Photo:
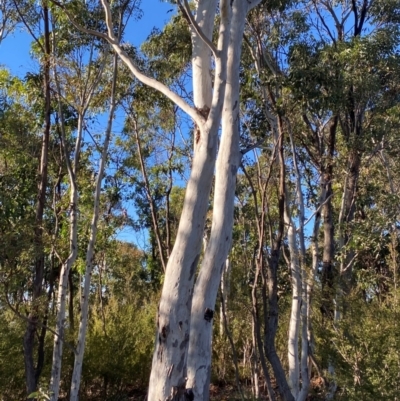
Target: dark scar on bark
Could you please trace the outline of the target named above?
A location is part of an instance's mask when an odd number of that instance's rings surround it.
[[[204,319],[208,322],[211,322],[212,318],[213,320],[214,311],[209,308],[206,308],[205,311],[204,315]]]
[[[187,345],[189,341],[189,334],[187,333],[186,332],[184,340],[181,343],[179,347],[180,350],[183,350]]]
[[[169,333],[169,325],[166,325],[162,327],[161,331],[161,335],[162,339],[164,339],[165,340]]]
[[[207,105],[202,108],[196,108],[197,112],[203,116],[205,120],[207,120],[210,110]],[[196,124],[195,126],[195,143],[198,144],[200,140],[201,132],[200,134],[200,129]]]
[[[197,255],[194,260],[191,266],[190,267],[190,272],[189,281],[191,281],[195,272],[197,264],[198,264],[198,261],[200,257],[200,255]]]
[[[186,400],[191,401],[195,400],[194,399],[194,394],[192,389],[190,388],[189,388],[185,390],[185,396]]]

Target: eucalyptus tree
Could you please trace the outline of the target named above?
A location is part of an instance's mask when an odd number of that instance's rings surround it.
[[[356,282],[352,270],[358,255],[353,246],[353,232],[356,228],[356,211],[358,200],[359,178],[364,158],[370,156],[383,135],[383,131],[371,128],[379,119],[380,113],[385,113],[398,102],[389,88],[396,84],[396,64],[395,45],[398,41],[398,21],[391,16],[397,14],[392,5],[365,1],[351,4],[344,2],[335,7],[331,2],[314,3],[315,19],[326,24],[320,32],[315,54],[315,71],[308,76],[310,53],[304,58],[300,57],[303,61],[305,75],[299,75],[296,51],[303,52],[306,47],[295,49],[292,58],[295,93],[300,94],[304,89],[310,93],[304,99],[311,98],[303,114],[303,119],[309,133],[308,137],[304,136],[302,140],[315,166],[318,170],[325,189],[326,200],[323,207],[324,223],[324,240],[322,282],[324,289],[322,309],[328,318],[340,319],[346,301],[344,296],[353,288]],[[336,169],[340,164],[346,173],[342,187],[342,200],[335,220],[333,205],[335,194],[333,190],[333,182],[341,180]],[[332,378],[329,396],[332,398],[337,386]],[[339,150],[338,145],[343,141],[346,145],[346,149]],[[328,369],[332,377],[334,370],[332,364]],[[335,232],[338,239],[335,245]],[[320,77],[317,82],[315,76]],[[371,27],[366,29],[368,23]]]
[[[187,386],[192,389],[195,400],[207,400],[209,396],[209,386],[211,367],[212,322],[216,299],[220,281],[225,269],[226,262],[231,246],[234,217],[234,209],[237,171],[240,165],[242,156],[246,149],[240,149],[240,118],[239,114],[240,106],[240,73],[241,51],[246,18],[250,10],[260,2],[233,2],[232,7],[232,19],[230,27],[230,40],[228,49],[227,68],[227,80],[222,117],[222,131],[217,159],[211,232],[204,253],[201,269],[194,288],[191,318],[191,332],[189,340],[188,369],[188,381]]]
[[[113,61],[112,84],[110,100],[110,107],[101,155],[99,168],[97,174],[94,191],[93,210],[89,233],[89,241],[86,253],[85,268],[85,275],[84,288],[81,303],[81,313],[75,358],[74,363],[74,367],[71,382],[71,400],[78,400],[78,396],[80,384],[87,329],[89,313],[89,300],[92,270],[94,263],[94,254],[98,227],[97,226],[99,218],[100,204],[100,197],[102,186],[102,182],[107,161],[108,149],[111,137],[112,123],[117,103],[116,98],[116,84],[118,64],[118,60],[115,56]]]
[[[44,218],[47,201],[46,196],[49,178],[48,170],[49,164],[48,158],[51,126],[51,114],[50,61],[51,54],[50,33],[50,10],[47,2],[43,1],[33,5],[22,2],[14,2],[16,20],[22,24],[32,37],[41,57],[42,79],[43,80],[42,91],[43,112],[41,118],[43,130],[39,171],[38,178],[38,187],[36,207],[36,215],[34,227],[35,259],[32,275],[32,302],[28,317],[27,326],[23,342],[27,390],[29,394],[35,391],[43,367],[44,355],[44,341],[46,333],[46,327],[42,326],[38,344],[38,361],[35,367],[35,346],[39,320],[42,318],[39,306],[43,291],[43,282],[45,270]]]
[[[104,44],[99,43],[96,38],[90,35],[81,34],[80,43],[71,48],[63,39],[63,21],[61,21],[57,37],[54,41],[54,47],[59,50],[57,55],[61,57],[76,54],[77,58],[64,64],[70,63],[76,70],[71,78],[64,67],[61,75],[56,63],[54,69],[54,78],[58,96],[58,114],[60,125],[59,129],[65,156],[69,178],[70,192],[70,215],[69,230],[70,252],[68,257],[63,264],[60,275],[57,306],[58,310],[54,342],[53,363],[50,384],[51,396],[54,400],[58,399],[59,393],[63,344],[64,339],[67,285],[71,270],[78,256],[78,231],[79,171],[82,148],[84,127],[87,123],[87,115],[90,108],[94,110],[101,109],[101,102],[110,104],[103,144],[99,150],[100,156],[99,168],[96,174],[92,204],[93,208],[90,225],[88,232],[88,242],[85,260],[85,275],[83,291],[81,298],[81,311],[79,329],[76,348],[74,352],[75,359],[71,382],[71,399],[78,399],[89,314],[89,300],[92,270],[94,265],[95,249],[100,211],[100,199],[103,187],[103,180],[109,154],[109,145],[111,141],[112,124],[119,99],[118,89],[124,92],[121,88],[117,88],[117,79],[118,61],[117,56],[113,57],[113,66],[108,74],[105,65],[109,58],[107,52],[100,51]],[[74,107],[78,117],[75,146],[73,150],[73,161],[71,161],[68,147],[65,117],[63,111],[63,103],[69,103],[69,107]],[[131,7],[123,6],[118,10],[117,37],[122,35],[125,14],[129,15],[137,11],[133,3]],[[69,92],[68,82],[74,81],[73,92]],[[105,79],[111,79],[111,84],[110,88],[106,83]],[[109,99],[104,98],[104,92],[109,94]],[[88,55],[86,62],[85,49]]]
[[[268,99],[280,92],[281,96],[276,103],[276,109],[290,124],[284,128],[287,133],[292,132],[302,152],[301,158],[306,170],[319,177],[319,193],[313,198],[318,199],[316,210],[321,209],[324,217],[324,235],[322,280],[326,298],[330,298],[332,307],[323,302],[324,309],[333,316],[332,300],[335,295],[336,282],[340,280],[342,288],[351,288],[354,277],[349,273],[355,261],[351,238],[357,201],[357,176],[365,150],[376,148],[379,138],[371,138],[369,134],[371,125],[384,109],[389,110],[396,102],[389,87],[396,86],[395,73],[396,56],[391,45],[397,41],[397,17],[392,2],[383,7],[381,2],[356,2],[350,3],[312,2],[307,15],[295,8],[291,19],[294,23],[286,34],[280,27],[287,27],[285,18],[275,20],[275,25],[269,26],[261,16],[253,20],[253,36],[247,41],[254,46],[252,51],[260,72],[260,81],[265,84],[263,98]],[[314,280],[319,266],[318,238],[319,212],[317,212],[313,234],[313,264]],[[346,182],[343,186],[343,199],[342,208],[332,209],[335,201],[333,188],[339,189],[342,178],[338,172],[339,164],[346,172]],[[371,67],[378,72],[383,64],[390,72],[385,76],[389,81],[383,83],[381,73],[371,74]],[[380,46],[381,53],[371,50],[383,37],[387,46]],[[271,42],[271,32],[277,32],[280,37]],[[296,35],[289,30],[296,26],[302,28]],[[271,120],[271,106],[265,110],[266,116]],[[335,232],[339,232],[340,244],[335,244]],[[337,142],[342,145],[344,140],[348,148],[341,147],[338,154]],[[375,26],[371,31],[365,29],[367,22]],[[339,214],[340,220],[333,222]],[[341,270],[336,268],[338,264],[342,266]],[[379,53],[379,62],[375,57]],[[348,99],[353,98],[353,105]],[[309,160],[303,157],[308,154]]]
[[[34,227],[37,215],[38,163],[41,159],[43,119],[44,114],[41,102],[44,98],[43,93],[42,78],[39,74],[31,73],[23,80],[11,76],[3,70],[2,83],[2,91],[7,90],[3,102],[3,109],[1,126],[5,168],[2,172],[2,236],[5,259],[1,262],[5,288],[4,294],[7,304],[19,318],[23,319],[30,330],[34,330],[32,337],[25,335],[24,352],[26,375],[29,379],[27,389],[33,392],[44,365],[45,339],[48,314],[48,304],[54,281],[52,272],[57,265],[51,255],[43,259],[41,284],[46,290],[39,293],[33,291],[32,285],[36,266],[34,262],[39,256],[35,241],[38,231],[27,232],[27,227]],[[41,228],[43,236],[43,251],[47,256],[47,249],[51,249],[50,239],[53,233],[52,223],[53,217],[49,198],[57,192],[56,184],[58,180],[60,163],[58,141],[49,137],[50,154],[51,158],[48,162],[48,181],[56,187],[46,188]],[[21,304],[32,313],[31,317],[21,314]],[[12,282],[17,283],[19,279],[19,289],[15,294]],[[24,237],[15,242],[21,232],[25,233]],[[7,266],[14,266],[13,271],[7,272]],[[7,159],[13,154],[13,161]],[[21,296],[15,297],[21,290]],[[15,163],[20,166],[15,170]],[[37,297],[33,303],[34,294]],[[24,272],[25,277],[20,275]]]
[[[231,4],[223,0],[219,6],[220,22],[217,47],[212,43],[212,36],[217,7],[216,0],[199,1],[194,17],[187,2],[177,2],[188,21],[192,34],[193,107],[163,84],[143,74],[114,35],[112,9],[109,3],[104,0],[102,4],[104,9],[107,33],[99,32],[80,26],[71,16],[71,20],[79,29],[107,40],[135,77],[145,84],[157,89],[189,114],[196,124],[196,129],[192,170],[188,183],[182,214],[175,244],[168,262],[157,322],[158,331],[149,391],[149,399],[154,399],[170,397],[179,399],[184,397],[185,388],[187,349],[190,336],[191,299],[196,267],[199,259],[206,213],[217,151],[217,139],[224,99],[226,80],[231,85],[233,104],[226,106],[223,141],[227,141],[227,151],[220,152],[222,165],[229,166],[218,180],[229,179],[231,183],[235,178],[238,161],[230,158],[239,158],[239,153],[234,135],[236,121],[232,113],[237,113],[238,81],[241,40],[246,13],[260,2],[242,2]],[[226,217],[215,214],[213,241],[209,247],[209,268],[205,270],[204,277],[212,272],[212,263],[214,258],[220,259],[223,255],[223,263],[229,248],[229,233],[227,239],[222,227]],[[229,187],[219,187],[220,201],[225,197],[232,205],[234,194]],[[205,367],[199,376],[200,395],[203,391],[209,368]],[[203,319],[207,325],[211,322],[214,305],[210,305]],[[214,84],[210,73],[211,56],[215,62]],[[218,286],[220,274],[213,278],[213,288]],[[231,212],[230,207],[225,216],[229,216]],[[232,226],[228,219],[228,229]],[[208,331],[204,324],[202,330]],[[211,288],[211,294],[217,291]],[[228,157],[225,162],[221,157]],[[192,394],[193,390],[187,391]]]
[[[62,24],[54,23],[53,24],[53,47],[55,51],[53,70],[54,84],[58,99],[58,119],[59,125],[58,129],[60,136],[69,179],[69,255],[62,264],[58,286],[57,299],[57,315],[54,342],[52,370],[50,382],[51,399],[58,400],[59,390],[63,344],[65,337],[65,331],[67,290],[72,268],[77,258],[79,249],[78,234],[79,186],[78,187],[84,129],[87,124],[87,114],[94,101],[94,97],[100,98],[100,92],[104,90],[101,80],[107,58],[98,51],[99,45],[90,36],[91,42],[84,38],[80,38],[80,43],[72,47],[63,40]],[[74,150],[69,149],[69,144],[66,120],[64,113],[65,104],[77,114],[77,121]],[[106,142],[105,149],[106,156],[108,150]],[[70,287],[70,299],[73,293]],[[84,62],[87,55],[88,61]],[[74,319],[70,316],[70,321]]]

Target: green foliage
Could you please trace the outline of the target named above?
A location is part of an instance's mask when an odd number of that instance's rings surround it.
[[[342,319],[336,323],[328,323],[325,319],[319,318],[315,320],[315,326],[317,337],[317,353],[323,358],[329,357],[337,369],[337,381],[339,388],[336,400],[392,400],[399,391],[397,378],[399,358],[398,347],[400,338],[398,334],[398,308],[396,299],[398,294],[392,293],[385,303],[381,303],[377,299],[367,300],[363,299],[361,291],[356,291],[346,299],[345,313]]]
[[[149,59],[149,72],[163,82],[178,78],[184,71],[191,58],[191,39],[189,30],[185,18],[179,14],[172,17],[171,21],[164,27],[162,31],[154,29],[146,42],[142,46],[142,50]]]
[[[155,331],[156,299],[148,279],[149,273],[143,264],[143,254],[129,244],[115,243],[106,256],[106,266],[97,294],[93,294],[93,311],[88,336],[83,377],[90,386],[97,381],[101,381],[104,392],[103,396],[110,397],[114,394],[123,393],[132,388],[140,389],[147,380],[150,370]],[[93,277],[96,283],[98,276],[97,274]]]
[[[25,379],[23,364],[20,363],[22,346],[21,345],[21,333],[24,329],[24,322],[7,310],[5,305],[2,301],[0,304],[0,324],[2,328],[0,331],[0,383],[1,395],[4,401],[13,401],[16,399],[24,399]]]
[[[45,391],[41,388],[39,388],[39,390],[28,395],[29,398],[34,398],[40,401],[50,400],[50,395]]]

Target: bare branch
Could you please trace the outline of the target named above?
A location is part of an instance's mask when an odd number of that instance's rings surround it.
[[[101,0],[101,3],[103,7],[105,14],[105,20],[108,32],[108,37],[114,39],[112,40],[117,41],[117,39],[114,34],[113,30],[112,15],[111,11],[110,6],[107,0]]]
[[[48,326],[44,324],[39,321],[35,322],[39,327],[44,328],[45,328],[50,332],[56,336],[75,354],[76,354],[76,350],[70,343],[66,341],[64,337],[60,335],[55,331]],[[7,292],[7,288],[5,291],[5,298],[7,305],[14,314],[20,318],[28,322],[30,321],[28,317],[23,315],[16,309],[12,306],[9,300]]]
[[[45,54],[46,52],[42,44],[31,29],[29,25],[26,21],[24,17],[24,15],[21,11],[18,5],[16,0],[13,0],[15,6],[18,13],[18,15],[34,40],[38,45],[43,53]]]
[[[221,52],[216,48],[212,41],[207,38],[201,28],[195,20],[192,14],[188,3],[187,0],[183,0],[183,5],[181,1],[177,2],[178,6],[182,13],[188,21],[188,22],[192,28],[193,28],[196,33],[209,48],[215,58],[219,58],[221,56]]]
[[[333,195],[332,193],[331,195],[326,198],[323,203],[322,202],[319,206],[307,220],[307,221],[303,223],[303,227],[305,227],[313,218],[322,208],[329,200]],[[297,230],[298,231],[300,230],[300,226]]]
[[[109,7],[109,5],[105,0],[101,0],[105,10],[107,27],[109,35],[98,31],[92,30],[84,27],[75,21],[73,17],[65,7],[63,4],[56,0],[50,0],[56,5],[63,9],[69,20],[75,28],[84,33],[98,37],[107,41],[136,78],[144,84],[158,91],[163,94],[189,115],[198,126],[201,126],[205,124],[206,120],[196,109],[192,107],[181,97],[170,89],[164,84],[142,73],[136,66],[133,61],[124,50],[112,31],[112,25]]]
[[[254,149],[258,148],[265,143],[265,139],[261,139],[241,150],[242,155],[243,155]]]

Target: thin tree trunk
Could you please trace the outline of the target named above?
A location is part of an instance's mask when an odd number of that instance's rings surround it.
[[[292,302],[288,336],[288,356],[289,368],[288,383],[294,398],[297,399],[299,391],[299,382],[300,378],[299,363],[298,341],[300,325],[301,297],[302,288],[301,283],[301,276],[296,239],[296,229],[292,220],[287,211],[285,211],[285,222],[288,227],[288,239],[290,254],[290,264],[292,287]],[[284,209],[288,210],[288,204]]]
[[[228,313],[228,297],[230,290],[230,282],[231,264],[229,258],[226,258],[225,264],[221,278],[220,289],[221,293],[221,297],[223,304],[220,305],[220,335],[223,336],[225,335],[225,331],[224,318],[223,309],[225,312],[226,318],[229,324]]]
[[[311,307],[312,295],[315,281],[318,273],[319,261],[319,240],[318,238],[321,220],[321,212],[320,210],[324,202],[326,202],[326,187],[324,183],[323,177],[320,178],[321,185],[319,200],[317,206],[317,211],[315,217],[312,235],[311,240],[312,264],[311,273],[308,284],[307,289],[307,305],[309,310],[308,314],[309,318],[308,323],[308,337],[309,359],[311,359],[315,348],[314,341],[312,333],[311,314]],[[309,374],[311,373],[311,369],[309,369]],[[311,366],[311,363],[308,364]]]
[[[307,398],[310,382],[308,367],[309,346],[308,337],[308,323],[310,318],[309,313],[310,312],[307,294],[307,290],[309,281],[308,273],[305,265],[306,253],[304,230],[305,216],[305,210],[304,201],[301,183],[301,177],[297,161],[296,149],[294,143],[292,132],[289,125],[289,131],[294,171],[296,179],[296,196],[299,219],[299,228],[295,231],[298,233],[299,251],[299,256],[298,260],[301,285],[301,306],[300,310],[301,322],[301,357],[300,362],[301,384],[301,389],[299,381],[298,386],[298,394],[295,401],[303,401]]]
[[[285,187],[285,201],[284,218],[287,229],[287,233],[290,256],[291,286],[292,284],[292,297],[291,312],[289,324],[288,339],[288,361],[289,367],[288,382],[292,395],[296,400],[299,394],[300,382],[299,353],[298,345],[300,326],[300,317],[302,298],[302,282],[301,271],[297,241],[296,227],[291,216],[288,193]],[[282,118],[278,117],[278,127],[280,135],[283,136]],[[302,220],[301,211],[300,213],[300,220]],[[297,191],[301,190],[301,188],[297,188]],[[301,184],[297,183],[297,187]],[[295,161],[295,156],[293,156]]]
[[[251,370],[252,374],[252,378],[253,396],[255,400],[260,400],[260,391],[259,378],[260,376],[259,367],[258,348],[256,330],[257,332],[256,326],[257,322],[252,313],[252,353],[250,357]]]
[[[40,318],[39,311],[40,298],[42,294],[42,285],[44,273],[45,262],[43,240],[43,220],[46,198],[46,192],[48,181],[48,153],[51,123],[50,118],[51,114],[50,95],[50,40],[49,17],[49,10],[45,1],[42,5],[43,12],[44,38],[44,60],[43,64],[44,74],[43,86],[44,98],[44,113],[45,117],[41,151],[40,172],[40,179],[38,187],[35,222],[35,261],[32,297],[32,307],[28,317],[28,321],[26,330],[23,341],[26,383],[28,395],[37,390],[38,377],[40,377],[42,366],[37,366],[35,369],[34,360],[35,337],[37,330],[37,323]],[[45,337],[45,331],[41,337],[43,342]]]
[[[50,272],[48,284],[46,308],[43,320],[43,324],[40,332],[38,344],[38,358],[36,370],[36,382],[38,383],[40,376],[40,374],[43,368],[45,360],[44,361],[45,353],[45,338],[47,331],[47,327],[49,315],[50,304],[52,296],[54,289],[54,283],[55,279],[54,266],[52,262],[52,266]]]
[[[74,290],[73,277],[73,273],[71,269],[69,276],[69,287],[68,308],[68,315],[70,328],[71,332],[74,332],[75,327],[74,318]]]
[[[259,309],[257,299],[257,294],[258,278],[264,267],[264,262],[259,261],[262,263],[257,263],[256,272],[253,286],[252,291],[252,310],[253,332],[253,342],[255,349],[258,348],[260,360],[264,375],[264,378],[266,382],[268,395],[270,401],[275,401],[275,394],[271,384],[271,380],[265,357],[264,348],[261,337],[260,321],[259,316]],[[264,310],[267,306],[265,297],[266,295],[265,287],[266,283],[263,277],[263,292]],[[260,245],[263,244],[263,236],[260,239]],[[263,313],[267,313],[266,309]],[[263,209],[262,213],[265,213]]]
[[[70,161],[70,153],[67,146],[63,112],[61,98],[62,93],[57,71],[55,64],[54,66],[54,78],[58,93],[58,115],[60,136],[68,173],[69,177],[70,191],[69,246],[69,253],[68,257],[64,262],[61,269],[59,280],[57,302],[56,333],[54,340],[52,366],[50,382],[51,400],[54,401],[58,400],[60,383],[63,348],[63,341],[65,328],[67,304],[68,284],[71,280],[71,271],[78,254],[78,207],[79,195],[77,183],[81,151],[85,115],[96,87],[96,81],[98,82],[104,69],[100,69],[93,85],[89,86],[90,73],[90,69],[88,74],[78,108],[78,121],[74,152],[73,162]],[[72,299],[73,290],[71,286],[69,305],[70,309],[74,308]],[[53,35],[53,47],[56,48],[56,39]],[[92,58],[92,50],[89,59],[89,65]],[[70,321],[74,319],[70,312]],[[70,328],[73,329],[73,323]]]
[[[333,162],[336,138],[336,131],[338,123],[338,116],[335,116],[332,121],[329,128],[329,137],[328,146],[329,150],[328,157],[328,162],[326,167],[321,169],[321,175],[324,181],[326,197],[326,200],[323,206],[322,213],[324,217],[324,238],[323,257],[322,280],[323,312],[328,316],[330,315],[333,319],[334,277],[334,235],[333,212],[332,200],[333,192],[332,179],[333,181]]]
[[[97,233],[99,215],[100,199],[101,190],[103,177],[108,155],[108,150],[111,134],[112,126],[116,105],[116,85],[118,66],[118,60],[115,54],[113,64],[113,74],[110,103],[110,108],[101,157],[99,169],[96,180],[94,200],[94,205],[92,219],[89,234],[89,241],[87,250],[85,263],[86,267],[83,293],[81,301],[81,314],[74,366],[71,382],[71,386],[70,401],[78,401],[84,352],[88,321],[89,307],[89,300],[91,280],[94,258],[94,251]]]
[[[54,337],[54,343],[52,365],[50,383],[51,401],[58,401],[60,383],[63,347],[63,341],[65,328],[68,287],[69,278],[72,267],[76,260],[78,252],[78,200],[77,175],[83,128],[84,115],[79,112],[77,135],[75,147],[75,158],[73,166],[69,160],[69,154],[65,139],[64,120],[62,112],[61,100],[59,98],[59,118],[61,125],[61,139],[68,170],[70,182],[70,236],[69,240],[70,254],[62,266],[59,279],[57,302],[56,335]],[[60,87],[56,78],[57,88],[60,95]]]
[[[295,401],[287,382],[285,373],[280,360],[276,352],[275,341],[278,324],[279,309],[278,306],[277,281],[278,283],[277,273],[279,265],[280,253],[284,230],[285,188],[285,169],[283,149],[283,138],[280,134],[278,138],[278,149],[280,173],[279,178],[279,199],[278,203],[279,211],[279,226],[277,235],[272,247],[271,256],[268,261],[267,268],[268,302],[268,310],[265,323],[264,344],[266,355],[273,369],[278,385],[278,390],[281,396],[284,401]]]
[[[222,307],[223,322],[225,327],[225,331],[231,346],[232,354],[235,370],[235,375],[236,385],[241,397],[242,401],[244,401],[244,396],[242,388],[240,379],[239,370],[238,359],[235,345],[230,331],[228,326],[228,322],[225,309],[223,299],[221,294],[221,298],[220,300]],[[206,398],[207,400],[209,395],[207,391],[207,394],[205,398]],[[209,380],[208,383],[209,385]]]
[[[151,195],[151,191],[146,169],[145,163],[143,157],[140,139],[136,120],[133,120],[135,136],[138,150],[138,154],[141,168],[142,176],[145,188],[146,195],[149,205],[152,221],[154,233],[157,243],[159,254],[159,256],[164,273],[165,273],[166,269],[166,262],[164,253],[164,249],[162,241],[158,223],[156,207],[154,199]],[[167,221],[167,225],[169,224]]]

